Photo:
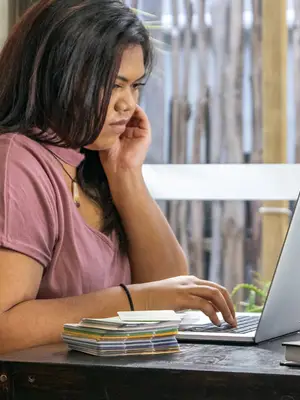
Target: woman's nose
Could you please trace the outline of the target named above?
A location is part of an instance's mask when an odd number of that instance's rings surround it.
[[[126,90],[126,95],[124,92],[124,96],[121,97],[116,103],[116,110],[119,111],[126,112],[130,112],[134,110],[136,106],[137,102],[137,98],[135,94],[131,89],[127,89],[129,90]]]

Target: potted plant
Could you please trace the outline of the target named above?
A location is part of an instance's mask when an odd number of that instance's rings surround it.
[[[263,308],[268,292],[270,286],[270,282],[265,282],[259,279],[257,279],[257,283],[255,284],[242,283],[237,285],[233,290],[231,294],[233,301],[237,293],[241,290],[245,290],[248,294],[247,299],[244,301],[239,302],[239,304],[235,304],[235,309],[242,309],[243,312],[261,312]],[[259,274],[258,277],[259,278]]]

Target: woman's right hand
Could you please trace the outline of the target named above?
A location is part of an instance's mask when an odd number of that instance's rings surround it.
[[[139,308],[147,310],[168,309],[177,311],[187,309],[201,310],[204,314],[208,316],[215,325],[220,325],[220,321],[216,312],[221,312],[225,321],[235,327],[236,323],[234,307],[229,294],[225,288],[212,282],[199,279],[193,276],[182,276],[131,286],[133,301],[137,300]]]

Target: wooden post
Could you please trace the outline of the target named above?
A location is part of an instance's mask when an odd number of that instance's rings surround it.
[[[264,163],[286,163],[286,133],[287,127],[286,96],[287,40],[288,42],[286,15],[286,0],[263,0],[263,37],[262,41],[263,89],[263,159]],[[265,280],[270,280],[273,274],[285,235],[287,230],[289,219],[288,215],[280,213],[272,213],[264,212],[262,216],[262,278]],[[269,207],[288,208],[287,201],[269,201],[264,203],[264,207]]]

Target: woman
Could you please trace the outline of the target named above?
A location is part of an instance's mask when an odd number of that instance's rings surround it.
[[[119,0],[42,0],[32,7],[15,27],[1,54],[0,61],[0,345],[0,353],[59,341],[64,323],[78,322],[83,317],[107,317],[116,315],[117,311],[133,309],[200,309],[218,325],[217,309],[221,311],[226,321],[235,326],[234,310],[228,292],[218,285],[188,276],[186,259],[167,222],[146,189],[141,170],[151,138],[149,122],[144,112],[137,104],[140,90],[151,70],[152,51],[148,33],[136,15]]]

